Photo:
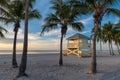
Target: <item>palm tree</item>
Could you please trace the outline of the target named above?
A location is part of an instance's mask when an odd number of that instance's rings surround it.
[[[30,17],[29,13],[30,15],[30,4],[36,0],[24,0],[26,1],[25,4],[26,2],[25,9],[25,19],[24,32],[24,41],[23,48],[23,52],[21,60],[21,63],[19,68],[19,72],[17,77],[26,76],[28,75],[25,73],[27,62],[27,57],[28,43],[28,20]],[[41,17],[39,13],[39,16],[36,17],[40,18]]]
[[[93,74],[97,72],[97,68],[96,55],[96,39],[98,32],[98,28],[99,28],[103,17],[105,13],[110,13],[111,12],[115,14],[118,14],[118,10],[113,8],[110,8],[110,5],[114,5],[112,4],[118,0],[85,0],[85,5],[86,3],[89,7],[89,11],[94,13],[93,17],[94,19],[94,27],[95,25],[94,32],[93,43],[92,54],[92,58],[90,70],[88,73]]]
[[[108,39],[110,37],[106,36],[107,34],[106,33],[107,29],[103,28],[105,29],[101,29],[103,30],[101,31],[103,35],[102,34],[102,39],[103,43],[107,43],[107,41],[108,43],[109,50],[111,56],[112,55],[110,43],[111,42],[108,42]]]
[[[4,37],[4,32],[6,32],[8,31],[4,28],[0,26],[0,37],[4,38],[5,36]]]
[[[13,30],[15,34],[14,35],[13,51],[12,62],[13,68],[19,67],[18,66],[16,59],[16,49],[17,35],[18,31],[20,27],[20,23],[22,19],[23,21],[25,18],[24,17],[25,13],[24,6],[24,2],[20,0],[15,0],[17,1],[12,1],[11,4],[9,4],[6,8],[5,10],[4,8],[4,12],[8,14],[5,14],[5,16],[0,17],[0,20],[4,21],[5,23],[6,21],[6,24],[10,23],[14,23],[14,30]],[[34,10],[31,9],[29,13],[29,19],[35,19],[33,18],[39,19],[40,17],[40,15],[38,11],[34,9]]]
[[[112,55],[114,55],[113,49],[112,42],[114,39],[114,38],[116,31],[116,27],[113,25],[115,24],[113,24],[109,22],[107,23],[103,26],[103,32],[105,41],[106,40],[106,43],[108,40],[110,53]],[[106,38],[106,39],[105,39],[105,38]]]
[[[52,9],[56,12],[53,14],[52,13],[48,15],[45,19],[45,24],[44,22],[43,28],[41,32],[41,36],[44,32],[47,32],[54,29],[59,29],[60,27],[61,31],[60,46],[60,50],[59,65],[62,66],[63,64],[63,56],[62,58],[63,54],[62,55],[63,51],[62,53],[63,48],[62,50],[63,44],[63,39],[65,36],[67,32],[68,27],[71,27],[76,30],[81,31],[83,28],[83,24],[80,22],[78,22],[75,20],[80,13],[79,12],[77,7],[76,9],[73,5],[72,7],[73,4],[69,2],[68,4],[63,0],[51,0],[53,7],[52,5]]]
[[[28,12],[29,6],[29,0],[26,0],[25,14],[25,21],[24,30],[25,28],[24,37],[24,41],[23,52],[20,66],[19,70],[18,77],[23,76],[27,76],[27,74],[25,73],[27,61],[27,50],[28,46],[27,48],[28,44],[28,16],[29,10]]]
[[[117,47],[119,55],[120,53],[120,48],[119,50],[120,42],[120,26],[119,28],[120,23],[118,22],[119,23],[115,24],[116,29],[116,33],[115,31],[113,38],[114,38],[114,41]]]
[[[120,29],[118,33],[117,32],[113,35],[116,35],[114,36],[114,40],[118,50],[119,55],[120,53],[120,48],[119,50],[120,42]]]

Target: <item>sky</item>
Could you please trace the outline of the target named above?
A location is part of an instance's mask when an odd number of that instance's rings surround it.
[[[42,17],[40,20],[31,20],[29,21],[29,25],[28,42],[28,49],[31,50],[59,50],[60,36],[60,29],[56,30],[53,30],[44,34],[44,36],[40,36],[41,28],[41,27],[44,23],[44,19],[49,13],[53,13],[54,11],[50,8],[51,6],[50,0],[36,0],[36,2],[34,6],[34,9],[36,9],[41,13]],[[91,34],[91,29],[92,29],[94,25],[93,23],[93,19],[92,14],[87,14],[89,15],[85,15],[81,16],[79,20],[77,21],[81,21],[84,25],[85,26],[84,30],[80,32],[74,31],[70,28],[69,27],[66,35],[66,36],[63,41],[63,49],[67,49],[66,48],[67,41],[66,38],[76,33],[85,34],[83,35],[90,36]],[[13,24],[9,24],[7,25],[1,22],[0,21],[0,25],[5,27],[8,31],[8,33],[5,33],[5,37],[7,38],[0,38],[0,45],[3,45],[1,46],[0,46],[0,50],[12,50],[13,44],[14,33],[13,30],[14,25]],[[23,48],[23,39],[24,35],[23,37],[24,31],[24,23],[22,20],[21,24],[21,28],[19,29],[17,43],[17,50],[22,50]],[[107,16],[103,17],[102,24],[102,25],[108,22],[109,21],[113,23],[117,23],[119,19],[119,18],[113,15],[109,16]],[[103,43],[103,49],[108,49],[108,45]],[[120,4],[115,5],[117,6],[112,6],[119,9],[120,9]],[[99,51],[99,43],[97,43],[97,48]],[[116,49],[116,46],[114,45],[113,44],[113,48]]]

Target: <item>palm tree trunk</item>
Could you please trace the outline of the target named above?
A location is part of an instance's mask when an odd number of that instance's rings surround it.
[[[110,40],[111,47],[112,55],[114,55],[112,43],[112,40]]]
[[[94,36],[93,41],[92,54],[91,53],[92,57],[92,58],[90,70],[88,73],[91,74],[93,74],[97,72],[97,66],[96,53],[96,39],[99,25],[98,23],[99,22],[95,23]]]
[[[102,47],[101,38],[100,41],[100,51],[102,54]]]
[[[60,44],[60,54],[59,61],[59,65],[62,66],[63,64],[63,57],[62,50],[63,38],[63,33],[61,33],[61,37]]]
[[[112,55],[111,50],[110,41],[109,43],[109,49],[110,55]]]
[[[118,43],[116,44],[118,51],[119,55],[120,53],[120,51]]]
[[[0,9],[0,11],[0,16],[2,13]],[[0,3],[0,7],[1,9],[1,5]]]
[[[16,58],[16,46],[17,34],[18,30],[16,31],[15,32],[14,39],[13,50],[12,63],[13,68],[17,68],[18,66]]]
[[[102,52],[102,39],[100,39],[100,48],[101,54]],[[101,28],[101,22],[100,25],[100,38],[102,37]]]
[[[96,39],[98,32],[99,25],[101,24],[101,20],[102,20],[103,13],[99,12],[101,13],[94,12],[96,13],[93,15],[94,19],[94,26],[95,24],[94,30],[94,34],[93,41],[92,54],[91,53],[92,58],[90,70],[88,73],[91,74],[93,74],[97,72],[97,66],[96,53]]]
[[[97,68],[95,67],[97,67],[96,58],[96,32],[95,32],[93,40],[93,44],[92,53],[92,59],[90,71],[89,73],[93,73],[92,74],[97,72]]]
[[[27,74],[25,73],[27,62],[27,55],[28,41],[28,12],[29,0],[27,0],[26,3],[26,9],[25,13],[26,11],[25,16],[25,25],[24,30],[25,28],[24,32],[25,30],[24,34],[24,38],[23,51],[21,62],[20,66],[19,71],[18,77],[23,76],[27,76]]]

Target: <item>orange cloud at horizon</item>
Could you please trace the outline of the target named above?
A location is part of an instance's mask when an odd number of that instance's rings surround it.
[[[59,42],[57,43],[58,42],[54,43],[50,43],[49,41],[45,43],[44,43],[37,41],[30,41],[28,44],[28,49],[31,50],[59,50]],[[0,50],[12,50],[13,48],[13,43],[8,43],[10,44],[6,43],[1,43],[0,41],[0,45],[3,45],[1,46],[0,46]],[[23,48],[23,43],[17,43],[16,48],[16,50],[22,50]],[[63,49],[67,48],[66,47],[65,43],[63,47],[65,47]]]

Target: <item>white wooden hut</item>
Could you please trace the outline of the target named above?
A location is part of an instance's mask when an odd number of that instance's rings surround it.
[[[67,55],[65,56],[72,54],[77,55],[79,57],[86,56],[90,56],[91,54],[90,55],[91,51],[91,39],[88,37],[82,34],[76,33],[78,34],[75,34],[67,38],[68,42],[67,43],[67,48],[64,53],[64,55]]]

